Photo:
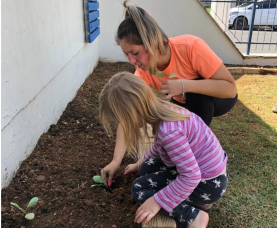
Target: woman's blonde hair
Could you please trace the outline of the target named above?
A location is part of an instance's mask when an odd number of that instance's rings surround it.
[[[182,109],[183,108],[158,98],[150,86],[140,78],[128,72],[119,72],[112,77],[105,85],[99,97],[99,101],[100,105],[99,110],[99,120],[109,136],[112,132],[110,125],[111,120],[121,124],[123,128],[125,141],[128,153],[136,158],[140,158],[143,154],[147,144],[150,140],[151,136],[149,134],[149,124],[152,125],[154,132],[158,132],[160,121],[173,121],[184,120],[190,117],[175,111]]]
[[[155,57],[158,49],[160,55],[166,55],[168,46],[168,38],[161,28],[159,26],[155,20],[143,9],[127,2],[130,0],[124,0],[123,4],[125,8],[125,18],[118,27],[116,39],[117,43],[123,39],[130,44],[140,45],[144,45],[144,46],[150,55],[150,67],[155,69],[155,65],[154,61]]]

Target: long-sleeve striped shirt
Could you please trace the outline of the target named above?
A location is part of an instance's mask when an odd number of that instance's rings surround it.
[[[187,198],[197,186],[201,180],[206,180],[214,178],[221,174],[225,167],[227,162],[227,155],[222,148],[217,138],[207,125],[202,120],[202,119],[193,113],[187,110],[181,110],[181,113],[192,115],[188,119],[180,121],[162,121],[160,125],[159,130],[154,142],[149,151],[145,153],[143,160],[151,158],[160,157],[164,164],[169,167],[176,167],[178,174],[177,178],[154,195],[156,202],[164,209],[169,212]]]

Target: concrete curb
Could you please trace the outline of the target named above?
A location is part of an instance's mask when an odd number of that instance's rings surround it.
[[[227,67],[231,74],[263,74],[261,75],[270,74],[277,74],[277,68],[262,68],[240,67]]]

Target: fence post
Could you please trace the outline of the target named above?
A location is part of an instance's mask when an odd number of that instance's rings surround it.
[[[247,47],[246,54],[249,55],[250,51],[251,41],[252,39],[253,27],[255,16],[256,8],[257,4],[257,0],[254,0],[254,2],[252,10],[252,16],[250,24],[248,36]]]

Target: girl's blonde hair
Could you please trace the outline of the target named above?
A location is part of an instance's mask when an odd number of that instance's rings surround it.
[[[119,72],[112,77],[105,85],[99,97],[99,101],[100,105],[99,110],[99,119],[108,135],[111,135],[112,131],[110,125],[110,121],[115,121],[121,124],[123,128],[125,141],[128,153],[134,157],[139,158],[143,155],[147,142],[146,140],[150,141],[149,129],[148,128],[149,124],[152,125],[154,132],[158,132],[160,121],[173,121],[184,120],[190,117],[175,111],[182,109],[183,108],[158,98],[150,86],[140,78],[128,72]]]
[[[128,3],[129,0],[124,0],[123,4],[125,8],[125,18],[118,27],[116,40],[119,45],[119,41],[123,39],[130,44],[140,45],[144,45],[144,46],[150,55],[150,67],[155,69],[155,65],[154,60],[158,49],[160,55],[166,55],[168,46],[168,38],[166,35],[156,22],[146,11],[141,8]]]

